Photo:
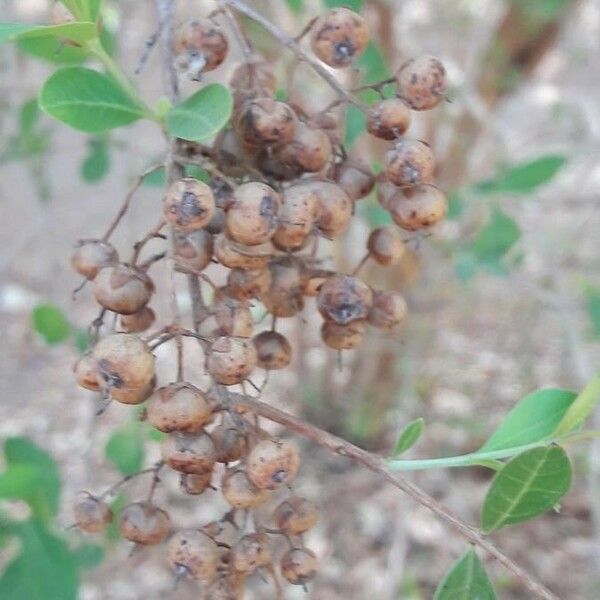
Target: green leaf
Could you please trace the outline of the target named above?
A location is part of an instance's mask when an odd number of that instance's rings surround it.
[[[363,112],[353,105],[351,105],[347,108],[345,120],[345,137],[344,144],[349,148],[351,148],[366,129],[366,118]]]
[[[75,555],[78,567],[81,569],[92,569],[98,566],[102,563],[105,554],[104,549],[102,546],[95,544],[87,543],[83,543],[74,550]]]
[[[518,402],[516,406],[512,409],[486,443],[480,448],[478,452],[486,452],[511,448],[541,441],[551,438],[556,428],[575,399],[577,394],[571,391],[562,389],[546,389],[531,393]]]
[[[110,524],[107,527],[105,531],[105,537],[110,542],[117,542],[121,537],[119,523],[119,515],[127,502],[127,498],[123,493],[119,492],[113,501],[110,506],[111,511],[114,517]]]
[[[600,339],[600,289],[589,284],[584,287],[584,292],[587,309],[592,329],[592,333],[594,337]]]
[[[33,325],[35,330],[43,337],[48,344],[56,344],[66,339],[71,334],[71,328],[63,311],[53,304],[42,304],[35,307],[32,312]]]
[[[536,188],[552,179],[566,162],[566,157],[559,155],[546,155],[529,162],[524,163],[507,168],[502,171],[494,178],[480,183],[474,186],[474,191],[481,193],[510,193],[523,194],[531,192]]]
[[[566,453],[560,446],[554,445],[527,450],[512,459],[495,475],[483,505],[481,519],[482,530],[487,534],[504,526],[524,521],[539,515],[555,506],[570,487],[572,474],[569,458]]]
[[[497,598],[492,585],[473,548],[469,548],[453,565],[441,582],[435,592],[434,600],[493,600]]]
[[[303,12],[304,8],[304,4],[303,0],[286,0],[289,8],[290,8],[290,10],[296,14],[299,14]]]
[[[60,39],[51,36],[16,40],[18,49],[26,54],[48,61],[55,64],[68,65],[73,65],[81,63],[88,57],[89,53],[87,49],[73,46],[62,43]]]
[[[105,455],[117,468],[124,475],[129,475],[138,472],[142,467],[145,457],[145,446],[146,436],[142,423],[135,421],[127,424],[114,432],[109,439],[105,448]]]
[[[29,25],[18,23],[0,23],[0,43],[22,39],[45,38],[55,38],[70,40],[80,44],[95,38],[98,34],[96,25],[94,23],[82,22],[74,22],[62,24],[42,26],[38,25]]]
[[[492,263],[502,258],[520,237],[521,233],[519,228],[515,221],[497,208],[494,208],[490,217],[487,223],[480,232],[470,249],[471,252],[479,262],[488,262]]]
[[[91,341],[90,336],[87,330],[81,329],[76,329],[73,333],[73,337],[75,346],[80,353],[84,353],[90,347]]]
[[[181,139],[196,141],[204,140],[213,136],[227,123],[231,115],[233,106],[232,96],[225,86],[218,84],[210,84],[200,90],[182,103],[172,108],[167,114],[166,118],[167,128],[170,134]]]
[[[20,499],[27,501],[27,499],[33,497],[36,493],[40,484],[39,469],[32,465],[22,464],[24,465],[16,465],[9,468],[0,475],[0,498],[15,500]]]
[[[26,522],[13,525],[15,532],[20,538],[21,552],[7,567],[0,580],[0,597],[4,600],[77,600],[78,576],[75,558],[64,541],[48,532],[39,521],[31,520]]]
[[[86,16],[90,20],[95,22],[99,18],[102,0],[83,0],[82,4],[83,4]]]
[[[364,0],[323,0],[325,6],[329,8],[342,7],[348,7],[356,12],[360,12],[363,6]]]
[[[126,125],[145,116],[144,109],[135,103],[119,85],[111,78],[93,70],[81,67],[67,67],[56,72],[45,83],[40,94],[40,105],[43,110],[55,118],[79,130],[91,133],[101,133],[117,127]]]
[[[20,132],[21,136],[26,136],[31,135],[35,127],[39,120],[40,114],[39,106],[36,98],[32,98],[24,103],[21,107],[20,114]]]
[[[88,153],[81,165],[80,170],[81,176],[87,183],[94,183],[103,179],[109,171],[110,164],[108,150],[108,140],[104,137],[88,139]]]
[[[39,26],[35,25],[31,25],[20,23],[0,23],[0,43],[11,41],[17,39],[21,35],[27,32],[31,31],[35,31]]]
[[[364,51],[357,60],[356,66],[362,71],[361,85],[371,85],[390,78],[391,73],[386,64],[383,55],[377,46],[373,42],[369,42]],[[373,98],[379,97],[374,95]],[[395,87],[392,84],[392,89]]]
[[[565,435],[578,429],[584,422],[592,412],[600,399],[600,372],[595,375],[581,392],[577,396],[567,410],[554,432],[555,436]]]
[[[393,456],[398,456],[413,446],[418,440],[422,433],[424,426],[424,418],[419,418],[409,423],[404,429],[400,435],[394,449]]]

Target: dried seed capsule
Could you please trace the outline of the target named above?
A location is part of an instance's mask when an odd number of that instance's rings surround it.
[[[202,73],[216,69],[225,60],[228,50],[228,40],[222,30],[209,19],[201,19],[192,21],[183,27],[177,32],[173,48],[176,58],[175,63],[179,71],[183,72],[193,80],[200,80]]]
[[[311,127],[305,123],[299,122],[296,126],[292,140],[282,147],[278,153],[278,157],[283,164],[292,166],[303,172],[316,172],[321,170],[327,163],[331,157],[332,149],[330,139],[323,131]]]
[[[266,489],[260,489],[253,484],[248,478],[245,472],[239,469],[228,469],[224,474],[221,487],[222,494],[231,507],[238,509],[248,509],[255,508],[268,500],[272,493]]]
[[[277,88],[277,84],[275,76],[270,66],[265,62],[258,60],[243,63],[235,68],[230,79],[230,87],[237,89],[263,89],[270,90],[273,94]]]
[[[318,200],[316,227],[325,237],[331,238],[335,238],[346,230],[351,220],[353,209],[353,205],[352,201],[346,192],[338,185],[334,183],[322,181],[316,181],[308,184],[317,196]]]
[[[154,286],[149,276],[142,270],[122,264],[104,268],[97,274],[93,281],[93,293],[96,300],[103,307],[116,313],[128,315],[140,311],[149,301],[154,291]]]
[[[286,144],[292,140],[297,122],[297,117],[294,111],[288,104],[267,97],[248,100],[239,110],[236,119],[236,128],[243,142],[252,146],[279,144]]]
[[[395,223],[404,229],[414,231],[435,225],[443,219],[447,212],[447,200],[445,194],[435,186],[419,186],[406,190],[404,194],[396,196],[390,203],[389,211]]]
[[[243,301],[239,301],[229,297],[224,297],[215,303],[212,309],[218,328],[216,335],[222,336],[245,337],[251,337],[253,330],[253,321],[251,312],[247,303]]]
[[[150,424],[160,431],[168,433],[173,432],[194,433],[199,431],[212,420],[212,408],[204,393],[190,383],[176,382],[156,390],[149,401],[147,409],[147,419]]]
[[[269,267],[271,274],[271,285],[269,290],[262,300],[268,312],[277,317],[287,318],[293,316],[302,310],[304,306],[303,294],[305,271],[303,263],[293,257],[288,257],[272,261]]]
[[[270,243],[258,246],[246,246],[239,244],[227,238],[223,233],[215,237],[215,256],[222,265],[229,268],[256,269],[264,268],[268,263],[271,258],[273,251],[273,247]]]
[[[225,225],[228,236],[236,242],[250,246],[254,246],[267,242],[273,235],[277,226],[277,215],[281,202],[278,194],[268,185],[258,182],[251,182],[238,186],[233,195],[233,201],[226,212]]]
[[[247,476],[254,485],[261,489],[275,490],[284,485],[289,483],[295,478],[300,464],[298,452],[295,446],[285,441],[276,439],[268,439],[260,442],[253,447],[246,460]]]
[[[339,185],[347,194],[351,200],[356,201],[368,196],[375,184],[375,178],[371,169],[366,160],[360,158],[356,159],[347,159],[339,168],[336,178]]]
[[[367,129],[373,136],[387,140],[392,140],[401,136],[408,130],[410,124],[411,116],[410,111],[405,101],[399,98],[389,98],[381,101],[370,107],[367,114]]]
[[[167,190],[163,208],[164,219],[170,224],[184,231],[191,231],[201,229],[207,226],[213,217],[215,210],[215,203],[213,193],[210,187],[203,182],[192,178],[183,178],[171,184]]]
[[[155,320],[156,316],[152,308],[145,306],[140,311],[127,315],[121,315],[119,320],[121,329],[127,333],[139,333],[145,331],[151,327]]]
[[[334,68],[341,68],[350,65],[352,61],[364,51],[369,40],[369,34],[366,22],[360,15],[346,8],[335,8],[319,18],[312,27],[311,42],[312,51],[324,62]]]
[[[292,353],[292,349],[290,344],[286,337],[275,331],[264,331],[253,337],[253,342],[256,349],[258,360],[258,366],[264,369],[271,370],[276,370],[288,366],[291,361]]]
[[[238,428],[232,425],[226,423],[218,426],[211,432],[211,436],[215,445],[216,455],[216,461],[225,464],[238,461],[245,455],[247,448],[247,439],[243,432]]]
[[[281,572],[283,577],[290,583],[296,585],[304,585],[309,581],[314,578],[318,570],[318,562],[316,556],[312,551],[302,548],[296,548],[288,551],[284,554],[281,560]]]
[[[405,251],[404,243],[397,229],[393,227],[385,226],[376,228],[372,231],[368,239],[367,246],[369,256],[382,266],[388,266],[397,264],[401,259]]]
[[[253,298],[260,299],[268,290],[271,284],[271,274],[269,268],[255,269],[248,269],[234,268],[229,271],[227,279],[227,290],[229,295],[238,300],[249,300]]]
[[[96,360],[92,357],[91,353],[87,353],[77,360],[73,366],[73,371],[77,384],[86,389],[93,391],[100,391],[101,385],[100,372]]]
[[[211,262],[213,251],[213,237],[208,230],[198,230],[187,232],[175,229],[173,237],[173,257],[175,261],[175,270],[182,272],[199,272],[204,270]]]
[[[445,96],[447,84],[446,70],[440,60],[434,57],[425,55],[417,58],[410,59],[401,66],[396,73],[396,77],[398,84],[398,96],[407,102],[413,110],[426,110],[434,108]]]
[[[90,280],[94,279],[100,270],[106,267],[118,264],[118,254],[114,247],[109,243],[101,240],[80,240],[77,244],[74,252],[71,258],[71,264],[75,271]]]
[[[207,367],[209,372],[218,384],[225,385],[232,385],[239,384],[249,376],[256,365],[257,360],[256,351],[251,340],[225,337],[220,337],[215,340],[211,346],[209,355],[207,361]]]
[[[387,152],[385,158],[385,174],[391,182],[399,186],[410,186],[433,181],[435,166],[435,158],[429,146],[422,141],[409,139],[402,139],[397,142],[392,149]]]
[[[75,521],[78,528],[88,533],[96,533],[104,530],[112,521],[113,515],[108,505],[103,501],[84,492],[75,503],[74,508]]]
[[[220,558],[220,553],[217,544],[209,537],[198,530],[186,529],[176,533],[169,542],[167,552],[167,561],[175,571],[182,567],[191,578],[208,582],[212,580],[216,573]]]
[[[223,129],[217,136],[213,145],[214,146],[215,158],[224,174],[235,177],[241,177],[245,175],[248,167],[254,166],[255,158],[247,147],[242,143],[234,129]]]
[[[374,293],[373,304],[368,319],[369,323],[374,326],[381,329],[390,329],[397,325],[405,318],[407,311],[407,306],[403,297],[399,292],[391,291],[377,291]]]
[[[314,504],[304,498],[296,496],[292,496],[279,504],[275,510],[273,516],[274,522],[279,529],[289,535],[299,535],[308,531],[315,526],[318,518],[318,511]]]
[[[161,454],[163,459],[173,470],[185,473],[203,474],[207,472],[211,472],[214,466],[216,457],[214,444],[211,438],[208,434],[204,433],[197,435],[190,435],[174,433],[169,435],[161,442]]]
[[[206,491],[211,485],[213,470],[198,474],[194,473],[182,474],[180,478],[180,489],[185,493],[192,495],[200,495]]]
[[[154,373],[154,357],[146,343],[133,334],[117,333],[104,338],[97,343],[92,352],[92,357],[96,362],[100,375],[100,383],[109,389],[112,397],[118,401],[126,403],[139,397],[149,386],[153,385]]]
[[[126,506],[121,513],[119,526],[122,536],[128,540],[143,545],[152,545],[157,544],[164,540],[170,532],[171,526],[171,522],[167,513],[150,502],[136,502]]]
[[[341,325],[331,321],[326,321],[322,324],[321,331],[321,336],[325,344],[330,347],[337,350],[348,350],[357,348],[362,342],[365,329],[365,325],[364,321],[354,321],[345,325]]]
[[[345,325],[354,321],[366,319],[372,303],[372,291],[368,285],[356,277],[345,275],[339,275],[327,279],[320,288],[317,298],[317,308],[326,320],[335,322],[340,325]]]
[[[270,540],[267,534],[263,533],[252,533],[244,536],[236,543],[232,550],[231,563],[234,570],[243,573],[250,573],[259,568],[269,565],[271,561],[271,547]]]
[[[315,192],[313,186],[300,183],[287,187],[283,193],[283,202],[279,212],[278,225],[272,239],[273,244],[278,248],[285,251],[297,251],[304,247],[314,229],[318,213],[319,197]]]

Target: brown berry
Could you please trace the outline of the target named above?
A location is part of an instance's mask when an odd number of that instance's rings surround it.
[[[388,179],[394,184],[401,186],[410,186],[433,181],[435,166],[435,159],[430,147],[425,143],[421,141],[412,139],[401,139],[386,153],[385,160],[385,173]]]
[[[407,306],[403,297],[399,292],[391,291],[377,291],[374,293],[373,304],[368,319],[369,323],[374,326],[381,329],[390,329],[397,325],[405,318],[407,311]]]
[[[386,179],[378,183],[377,192],[377,199],[381,206],[387,210],[389,210],[391,205],[397,200],[395,199],[402,195],[402,190]]]
[[[248,100],[238,111],[236,121],[236,128],[243,142],[252,146],[283,144],[290,142],[293,138],[297,122],[297,116],[291,107],[287,104],[267,97]]]
[[[443,220],[447,212],[447,200],[445,194],[435,186],[419,186],[406,190],[403,194],[395,196],[390,203],[389,211],[395,223],[404,229],[414,231],[432,226]]]
[[[244,536],[236,543],[232,550],[231,565],[237,571],[243,573],[250,573],[259,568],[269,565],[271,561],[271,545],[268,535],[264,533],[252,533]]]
[[[211,470],[200,474],[195,473],[181,474],[180,481],[180,489],[185,493],[191,495],[200,495],[210,488],[212,479],[213,471]]]
[[[258,246],[245,246],[237,243],[227,238],[223,233],[215,237],[215,256],[222,265],[230,268],[259,269],[265,267],[268,263],[272,255],[273,247],[270,243]]]
[[[103,307],[116,313],[128,315],[140,311],[149,301],[154,291],[154,286],[149,276],[142,270],[122,264],[104,268],[95,277],[93,283],[93,293],[96,300]]]
[[[222,30],[209,19],[201,19],[192,21],[183,27],[177,32],[173,48],[176,58],[175,64],[180,71],[185,73],[193,80],[199,80],[202,73],[216,69],[225,60],[228,50],[228,40]]]
[[[381,101],[370,107],[367,114],[367,129],[372,135],[381,139],[392,140],[401,136],[408,130],[411,118],[411,114],[406,102],[398,98],[389,98]]]
[[[434,108],[445,96],[447,84],[446,70],[440,60],[434,57],[425,55],[417,58],[410,59],[401,66],[396,73],[396,77],[398,84],[398,96],[408,103],[413,110],[426,110]]]
[[[312,28],[311,43],[312,50],[323,62],[334,68],[341,68],[350,65],[352,61],[364,51],[369,40],[369,34],[366,22],[360,15],[346,8],[335,8],[317,19]]]
[[[167,513],[150,502],[136,502],[126,506],[121,513],[119,526],[122,536],[128,540],[143,545],[152,545],[157,544],[164,540],[170,532],[171,526],[171,522]]]
[[[201,229],[207,226],[213,217],[215,210],[215,201],[211,188],[203,182],[193,178],[183,178],[171,184],[167,190],[164,202],[163,211],[165,220],[170,224],[184,231],[191,231]]]
[[[315,226],[318,212],[319,198],[315,191],[313,186],[300,183],[287,187],[283,193],[283,202],[279,213],[278,224],[272,240],[273,244],[281,250],[294,252],[303,248],[307,242]]]
[[[234,129],[223,129],[217,136],[213,145],[214,149],[215,157],[223,173],[230,176],[239,177],[246,175],[248,166],[254,166],[254,158],[248,146],[243,144]]]
[[[268,500],[271,494],[270,490],[257,488],[248,478],[245,472],[239,469],[228,469],[224,474],[221,486],[221,490],[225,499],[232,508],[241,509],[248,509],[255,508]]]
[[[353,209],[353,202],[343,188],[333,182],[315,181],[308,184],[317,196],[318,201],[316,227],[326,238],[334,238],[338,236],[346,230],[351,220]]]
[[[186,529],[178,532],[170,539],[167,550],[167,559],[170,566],[176,571],[183,569],[191,578],[208,582],[212,580],[217,572],[220,556],[219,547],[211,538],[198,530]]]
[[[243,600],[244,594],[244,578],[234,577],[230,574],[226,575],[221,575],[209,585],[206,587],[202,596],[202,600]]]
[[[291,584],[304,586],[309,581],[314,578],[318,570],[318,564],[316,556],[312,551],[302,548],[296,548],[288,551],[284,554],[281,560],[281,572],[283,577]]]
[[[357,348],[362,342],[365,329],[365,325],[364,321],[354,321],[345,325],[341,325],[331,321],[326,321],[322,324],[321,331],[321,336],[325,344],[330,347],[337,350],[348,350]]]
[[[286,441],[275,439],[268,439],[260,442],[253,447],[246,460],[247,474],[250,481],[260,489],[274,490],[292,481],[296,475],[299,468],[300,461],[296,447]]]
[[[274,521],[276,525],[280,530],[289,535],[300,535],[308,531],[314,527],[318,518],[318,512],[314,504],[304,498],[296,496],[291,496],[279,504],[275,510],[273,516]]]
[[[277,88],[277,84],[275,76],[271,68],[267,63],[260,61],[253,61],[244,63],[235,68],[230,79],[230,87],[237,89],[263,89],[270,90],[273,94]]]
[[[101,385],[100,372],[96,361],[89,352],[78,359],[73,366],[73,371],[77,384],[86,389],[93,391],[100,391]]]
[[[278,157],[283,164],[295,167],[302,172],[317,172],[324,168],[331,156],[332,150],[330,139],[323,131],[311,127],[305,123],[299,122],[296,126],[292,140],[282,147],[278,153]]]
[[[288,366],[291,361],[292,353],[292,349],[290,344],[286,337],[275,331],[264,331],[253,337],[253,342],[255,346],[257,354],[259,367],[268,370],[276,370]]]
[[[356,277],[345,275],[337,275],[326,280],[321,287],[317,299],[317,308],[326,320],[335,322],[340,325],[345,325],[354,321],[366,319],[372,303],[372,291],[368,285]]]
[[[336,273],[332,271],[320,269],[310,269],[306,276],[303,292],[305,296],[313,297],[317,296],[320,289],[325,280],[336,275]]]
[[[113,515],[108,505],[103,501],[89,494],[85,493],[75,502],[74,509],[75,521],[78,528],[88,533],[96,533],[104,530],[112,521]]]
[[[375,184],[375,178],[371,169],[366,160],[358,158],[359,159],[347,159],[339,168],[336,179],[338,184],[347,194],[351,200],[356,201],[368,196]]]
[[[249,300],[255,298],[260,299],[268,290],[271,284],[271,274],[269,268],[255,269],[250,269],[234,268],[229,271],[227,279],[227,289],[230,296],[239,300]]]
[[[305,272],[303,263],[292,256],[272,261],[269,267],[271,274],[271,285],[268,292],[263,296],[262,301],[268,312],[277,317],[287,318],[293,316],[302,310],[304,306],[303,292]]]
[[[173,470],[185,473],[203,474],[207,472],[211,472],[214,466],[216,457],[214,444],[210,436],[205,433],[194,435],[174,433],[169,435],[161,442],[161,454],[163,459]]]
[[[198,230],[187,232],[175,229],[173,237],[173,256],[175,263],[175,270],[182,272],[187,272],[196,273],[204,270],[211,262],[213,251],[213,237],[208,230]]]
[[[373,230],[369,236],[367,246],[369,256],[382,266],[388,266],[397,264],[404,254],[405,250],[404,243],[397,229],[389,226],[382,226]]]
[[[100,270],[106,267],[118,264],[118,254],[114,247],[110,244],[101,240],[80,240],[71,258],[73,269],[86,278],[86,279],[93,280]]]
[[[219,337],[212,343],[207,361],[207,367],[209,372],[216,382],[222,385],[233,385],[238,384],[245,380],[251,373],[256,365],[257,360],[256,351],[251,340],[237,338],[223,337]]]
[[[167,433],[173,432],[192,433],[200,431],[212,418],[212,408],[204,393],[190,383],[176,382],[160,388],[155,391],[150,400],[147,407],[147,420],[154,427],[160,431]]]
[[[250,182],[240,186],[234,191],[233,200],[226,213],[225,225],[228,236],[237,243],[253,246],[267,242],[273,235],[277,226],[277,215],[281,202],[278,194],[268,185],[258,182]]]
[[[224,423],[214,428],[211,433],[211,436],[215,445],[216,457],[217,462],[226,464],[231,462],[235,462],[239,460],[245,455],[247,447],[247,439],[243,432],[238,428],[230,424]]]
[[[155,320],[156,316],[152,308],[146,306],[134,313],[120,316],[120,328],[127,333],[139,333],[145,331],[151,327]]]
[[[251,337],[253,330],[253,320],[251,311],[247,302],[228,297],[224,297],[214,304],[212,310],[216,320],[218,327],[216,334],[220,336],[247,337]]]

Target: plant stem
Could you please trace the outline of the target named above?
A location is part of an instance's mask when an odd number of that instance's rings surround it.
[[[598,372],[581,392],[567,410],[563,418],[555,431],[555,435],[562,435],[567,434],[577,429],[587,418],[591,413],[596,405],[600,396],[600,372]]]

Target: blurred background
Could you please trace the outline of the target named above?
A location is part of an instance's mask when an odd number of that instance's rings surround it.
[[[385,335],[373,332],[360,351],[345,354],[338,370],[336,353],[321,346],[313,304],[300,320],[282,324],[296,351],[293,367],[272,376],[264,398],[368,449],[388,455],[404,425],[422,415],[426,431],[409,458],[463,454],[477,448],[516,401],[539,387],[581,388],[597,368],[600,358],[600,6],[599,0],[350,0],[344,3],[359,8],[369,21],[373,42],[354,69],[339,76],[350,88],[384,79],[408,58],[425,53],[441,57],[450,77],[449,101],[435,110],[414,116],[411,134],[432,144],[439,161],[438,184],[450,194],[449,219],[419,243],[394,272],[370,265],[363,272],[371,284],[405,292],[411,312],[401,330]],[[85,136],[51,120],[37,110],[36,93],[56,63],[78,63],[76,48],[52,52],[32,42],[0,46],[0,248],[0,395],[3,404],[0,439],[25,435],[53,457],[62,483],[47,482],[60,499],[56,526],[60,532],[71,523],[70,504],[79,489],[103,490],[121,476],[153,461],[157,450],[146,428],[126,406],[113,406],[97,419],[92,395],[75,387],[69,368],[85,346],[85,329],[97,312],[88,290],[70,299],[78,280],[68,261],[75,240],[99,236],[119,207],[131,180],[162,157],[165,142],[153,124],[137,124],[104,136]],[[427,599],[465,543],[427,512],[362,468],[304,444],[299,490],[321,506],[321,522],[307,541],[320,557],[321,572],[305,597],[301,589],[286,590],[286,597],[320,599]],[[566,600],[597,599],[600,586],[600,445],[586,444],[571,448],[576,480],[560,511],[493,535],[499,547]],[[113,527],[107,536],[90,540],[71,530],[66,537],[76,551],[82,600],[197,599],[197,588],[184,582],[175,591],[159,547],[130,554]],[[140,76],[133,73],[157,22],[153,2],[105,1],[105,42],[153,105],[164,93],[160,51],[155,49]],[[470,523],[476,523],[490,473],[481,469],[414,472],[412,479]],[[114,240],[120,248],[129,246],[155,224],[162,195],[160,176],[144,185]],[[359,216],[343,242],[328,250],[339,269],[348,270],[361,258],[369,226],[386,222],[387,215],[372,197],[360,203]],[[178,493],[176,480],[166,479],[156,498],[180,525],[210,520],[224,508],[216,495],[189,502]],[[319,0],[255,1],[249,3],[293,35],[327,3]],[[366,137],[360,114],[346,114],[346,141],[353,155],[364,156],[377,168],[386,146]],[[332,95],[303,65],[296,74],[293,99],[312,111],[324,107]],[[51,5],[47,0],[1,0],[3,21],[48,23]],[[279,59],[278,84],[285,89],[291,58],[257,27],[247,23],[248,36],[267,58]],[[515,600],[531,597],[498,564],[485,562],[501,598]],[[209,2],[179,2],[177,19],[208,14],[216,6]],[[206,79],[225,82],[239,59],[233,51],[225,66]],[[269,598],[273,590],[257,579],[249,598]],[[152,304],[160,315],[168,311],[168,299],[158,293]],[[15,553],[9,542],[0,547],[1,569]],[[173,370],[169,352],[159,352],[160,369]],[[33,553],[31,571],[42,575],[43,556]],[[19,505],[0,507],[18,514]],[[136,483],[126,489],[134,499]]]

